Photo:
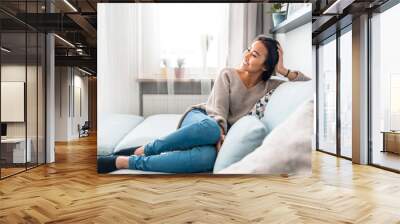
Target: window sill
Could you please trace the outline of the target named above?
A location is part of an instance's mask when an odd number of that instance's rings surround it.
[[[211,74],[208,76],[201,75],[195,74],[185,74],[181,76],[177,77],[176,75],[172,74],[165,75],[161,74],[153,74],[149,75],[143,75],[138,77],[137,81],[141,83],[144,82],[166,82],[170,81],[177,82],[196,82],[209,81],[213,82],[214,81],[216,76],[215,74]]]

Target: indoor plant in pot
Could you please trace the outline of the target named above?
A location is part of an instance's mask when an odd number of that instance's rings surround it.
[[[273,5],[272,3],[271,9],[273,21],[274,28],[275,27],[281,23],[281,22],[285,20],[286,16],[286,13],[284,9],[284,4],[282,3],[274,3]]]
[[[161,70],[161,74],[163,77],[167,77],[168,73],[169,62],[168,59],[164,58],[162,60]]]
[[[175,69],[175,77],[178,78],[182,78],[184,74],[184,68],[183,66],[185,62],[185,59],[183,58],[178,58],[177,61],[177,67]]]

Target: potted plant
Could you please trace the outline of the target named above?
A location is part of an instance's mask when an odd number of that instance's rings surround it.
[[[161,75],[165,77],[167,77],[168,73],[169,62],[168,59],[163,58],[162,60]]]
[[[183,66],[185,62],[185,59],[183,58],[178,58],[177,61],[177,67],[175,69],[175,74],[176,78],[182,78],[184,74],[184,68]]]
[[[274,3],[273,5],[272,3],[271,9],[273,21],[274,28],[275,27],[281,23],[281,22],[285,20],[286,14],[285,10],[284,9],[284,4],[282,3]]]

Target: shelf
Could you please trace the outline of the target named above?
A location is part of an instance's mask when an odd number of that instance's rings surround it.
[[[286,33],[312,21],[312,13],[309,7],[304,7],[297,12],[289,18],[280,23],[279,25],[275,27],[270,30],[270,33]]]

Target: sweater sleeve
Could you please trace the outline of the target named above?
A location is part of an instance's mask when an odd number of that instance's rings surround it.
[[[274,79],[272,78],[268,80],[269,83],[267,87],[267,91],[265,92],[268,92],[272,90],[277,88],[277,87],[283,83],[287,82],[287,81],[280,79]],[[312,79],[310,78],[302,73],[303,72],[297,71],[293,71],[297,73],[297,75],[295,79],[291,80],[292,82],[299,81],[308,81]]]
[[[206,106],[207,114],[216,120],[220,126],[224,129],[224,133],[227,133],[227,119],[229,111],[230,101],[230,88],[229,69],[223,69],[217,77],[214,84],[213,88],[207,101]]]
[[[298,71],[294,71],[297,73],[297,77],[291,81],[308,81],[312,79],[310,78],[302,73],[303,72]]]

